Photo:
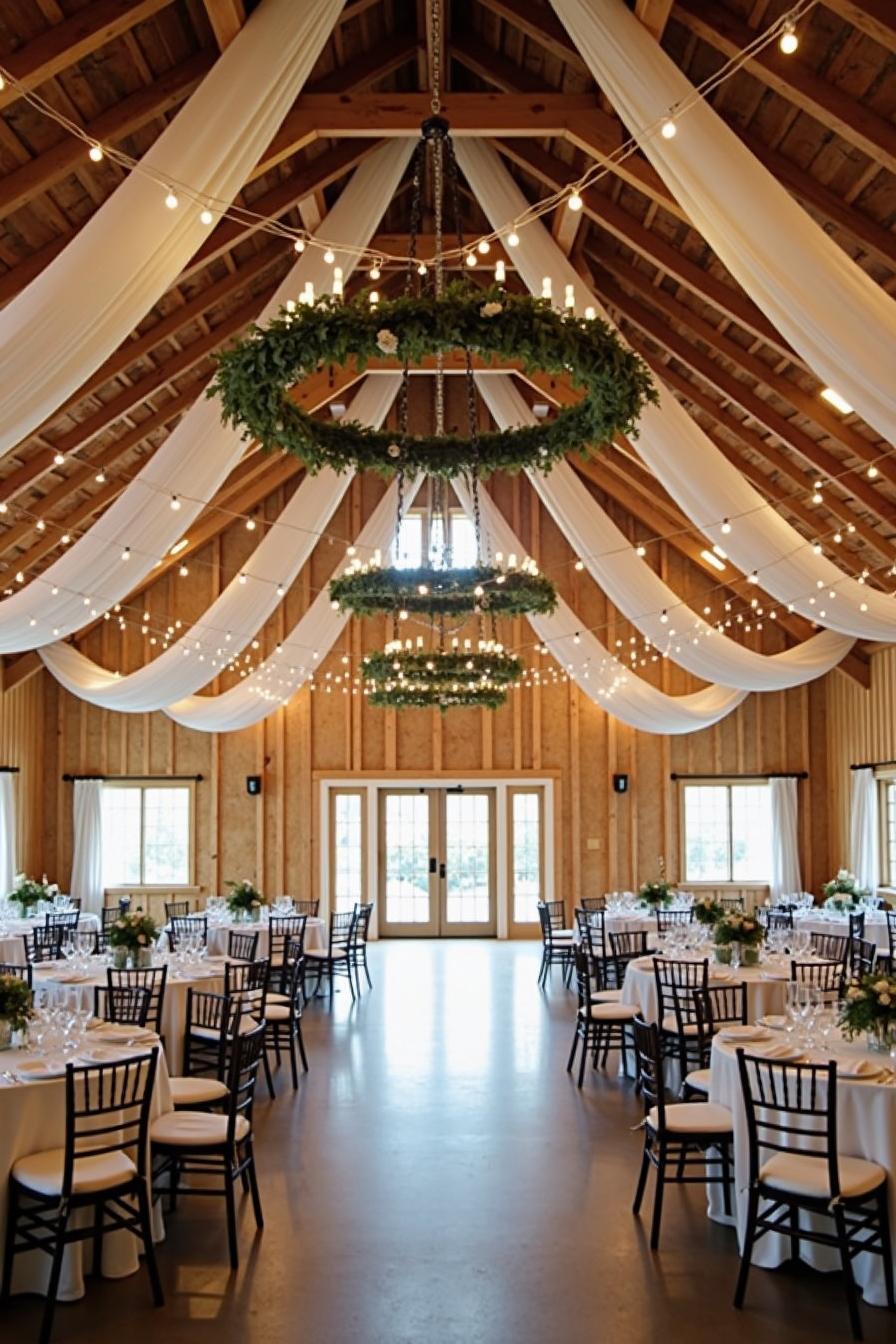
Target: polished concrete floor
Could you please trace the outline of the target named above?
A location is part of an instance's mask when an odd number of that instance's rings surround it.
[[[370,955],[375,988],[354,1005],[343,988],[331,1012],[320,1002],[309,1007],[305,1027],[311,1070],[296,1096],[281,1071],[276,1102],[262,1101],[256,1112],[266,1230],[256,1237],[249,1207],[240,1214],[242,1265],[235,1276],[228,1273],[222,1204],[187,1200],[169,1222],[160,1262],[167,1300],[161,1312],[152,1310],[143,1276],[116,1282],[89,1281],[87,1298],[57,1312],[55,1344],[166,1341],[312,1341],[319,1344],[642,1344],[653,1339],[685,1344],[848,1339],[840,1278],[788,1267],[774,1273],[754,1271],[746,1312],[730,1308],[737,1263],[733,1232],[708,1222],[700,1188],[667,1192],[661,1252],[653,1256],[630,1206],[640,1149],[638,1102],[615,1074],[589,1074],[580,1094],[565,1071],[574,1003],[557,974],[546,994],[536,988],[538,950],[532,943],[404,942],[377,944]],[[2,1314],[1,1338],[34,1339],[40,1308],[21,1298]],[[866,1339],[875,1343],[896,1336],[894,1316],[879,1309],[865,1308]]]

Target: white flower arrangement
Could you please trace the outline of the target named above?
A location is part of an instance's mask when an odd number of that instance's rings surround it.
[[[389,328],[382,328],[377,333],[376,344],[382,353],[390,356],[396,354],[398,349],[398,337]]]
[[[481,316],[487,319],[499,315],[503,310],[503,306],[500,302],[494,301],[489,301],[482,305],[479,311]]]

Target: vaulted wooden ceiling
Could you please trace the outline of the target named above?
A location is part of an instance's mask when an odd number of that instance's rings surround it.
[[[896,532],[896,457],[855,414],[843,416],[820,398],[821,384],[748,298],[694,229],[646,160],[636,154],[588,189],[580,215],[560,206],[548,221],[558,241],[638,348],[719,446],[804,535],[833,537],[842,568],[887,588]],[[38,573],[119,494],[201,393],[213,369],[214,351],[245,328],[295,259],[287,241],[223,220],[156,308],[68,403],[0,465],[0,498],[8,507],[0,537],[0,588]],[[896,288],[896,6],[889,0],[823,0],[801,22],[797,55],[763,52],[711,95],[716,110],[823,227],[887,291]],[[139,156],[148,149],[246,19],[245,0],[0,0],[0,63],[95,137]],[[615,148],[626,132],[545,0],[444,0],[446,100],[471,125],[480,91],[507,95],[483,126],[531,200],[550,194]],[[312,230],[325,215],[355,165],[379,143],[378,134],[354,135],[353,118],[387,134],[411,125],[430,78],[425,0],[354,0],[346,4],[305,93],[241,193],[240,204]],[[56,255],[117,186],[121,171],[109,161],[90,163],[79,143],[5,87],[0,94],[0,305],[9,301]],[[789,6],[777,0],[634,0],[633,8],[693,82],[702,81]],[[627,507],[649,533],[682,529],[677,545],[699,561],[700,546],[676,508],[629,453],[620,449],[579,468],[601,492]],[[249,453],[191,532],[191,547],[201,544],[301,468]],[[400,195],[382,223],[387,249],[402,252],[408,202]],[[314,392],[322,403],[343,389],[345,377],[323,377]],[[548,93],[568,101],[536,120],[532,109]],[[467,230],[486,225],[474,200],[465,195]],[[368,96],[389,91],[390,117],[380,119]],[[817,479],[826,481],[823,506],[810,502]]]

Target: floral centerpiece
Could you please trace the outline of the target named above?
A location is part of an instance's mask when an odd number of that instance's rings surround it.
[[[638,900],[643,907],[652,911],[671,905],[677,893],[674,883],[666,880],[664,859],[661,855],[658,861],[659,877],[646,882],[638,890]]]
[[[139,909],[135,912],[122,914],[108,928],[107,942],[113,950],[113,957],[116,967],[121,968],[129,962],[137,967],[152,966],[153,946],[160,934],[155,920]]]
[[[741,962],[745,965],[754,965],[758,962],[760,946],[764,937],[764,930],[756,918],[751,915],[736,911],[722,914],[714,923],[715,960],[722,963],[731,963],[734,944],[739,945]]]
[[[57,885],[27,877],[24,873],[16,876],[16,886],[8,895],[7,900],[18,903],[21,909],[23,918],[27,918],[40,901],[52,901],[58,891]]]
[[[706,926],[713,926],[725,915],[725,908],[720,901],[708,894],[697,898],[693,904],[694,920]]]
[[[832,909],[840,913],[852,913],[862,899],[870,894],[869,888],[861,888],[854,874],[845,869],[840,869],[834,878],[825,884],[823,888],[825,908]]]
[[[262,909],[265,903],[261,894],[248,879],[243,879],[238,882],[228,880],[227,885],[231,890],[227,900],[228,909],[233,916],[238,919],[246,919],[256,923],[260,918]]]
[[[7,975],[0,975],[0,1049],[6,1049],[11,1046],[13,1033],[23,1031],[33,1015],[33,993],[27,982],[17,976]]]
[[[845,1036],[850,1039],[866,1033],[868,1048],[888,1053],[896,1046],[896,974],[885,974],[870,972],[848,987],[840,1011],[840,1025]]]

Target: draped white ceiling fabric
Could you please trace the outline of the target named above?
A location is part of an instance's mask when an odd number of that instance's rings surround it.
[[[124,599],[189,527],[242,456],[245,447],[240,431],[222,423],[220,401],[200,395],[184,418],[135,479],[90,530],[35,580],[0,603],[0,654],[42,647],[79,629],[94,612],[101,612]],[[393,196],[411,152],[412,142],[395,138],[362,162],[328,215],[324,226],[327,239],[336,244],[365,245]],[[329,288],[333,276],[320,248],[307,248],[259,316],[260,323],[274,316],[288,298],[296,298],[308,280],[319,294]],[[354,265],[350,253],[340,257],[347,276]],[[125,563],[121,558],[124,546],[130,547],[130,559]],[[176,512],[170,505],[175,494],[182,505]]]
[[[138,713],[160,709],[195,692],[218,675],[223,665],[242,651],[273,612],[280,600],[277,589],[290,587],[317,543],[319,531],[327,525],[355,473],[337,474],[327,468],[314,476],[306,476],[276,521],[244,566],[189,631],[151,662],[124,677],[109,671],[70,645],[59,642],[40,651],[44,663],[66,690],[102,708]],[[397,373],[367,379],[350,406],[351,419],[378,429],[394,399],[402,377]]]
[[[182,726],[207,732],[228,732],[242,729],[262,720],[280,707],[301,687],[322,663],[349,619],[348,613],[333,610],[328,591],[324,588],[283,641],[281,652],[266,659],[259,669],[224,693],[214,696],[189,696],[167,707],[165,712]],[[397,507],[397,485],[393,481],[353,544],[362,557],[370,556],[377,550],[387,553],[394,539]],[[406,501],[413,500],[423,480],[419,477],[404,489]]]
[[[591,632],[582,629],[581,623],[571,608],[560,598],[554,613],[548,616],[529,616],[529,623],[563,668],[587,695],[610,714],[636,729],[657,734],[675,735],[697,731],[710,726],[724,717],[746,698],[748,692],[715,685],[688,695],[671,696],[654,687],[622,665]],[[488,494],[480,490],[482,535],[486,546],[494,553],[525,555],[525,548]],[[473,517],[472,499],[465,483],[453,479],[452,485],[464,510]]]
[[[756,570],[764,590],[811,621],[853,637],[890,642],[896,632],[896,602],[892,597],[847,575],[823,555],[815,555],[812,546],[769,504],[711,441],[667,388],[655,379],[660,405],[646,405],[639,419],[637,449],[643,460],[696,527],[724,549],[738,567],[748,574]],[[536,220],[521,229],[513,261],[529,290],[540,294],[542,276],[551,275],[555,295],[572,283],[579,314],[590,304],[610,326],[614,324],[543,225]],[[459,164],[493,227],[501,228],[518,216],[528,204],[496,151],[486,143],[463,138],[456,145]],[[729,533],[721,531],[725,518],[733,519]]]
[[[200,219],[202,205],[184,198],[177,209],[165,208],[165,188],[139,172],[132,172],[65,248],[0,315],[0,359],[4,375],[0,393],[0,457],[39,426],[119,346],[171,284],[210,232]],[[191,97],[145,156],[142,163],[172,185],[186,184],[207,199],[213,212],[231,203],[273,137],[315,63],[342,8],[342,0],[264,0]]]
[[[801,684],[828,672],[841,661],[854,642],[848,637],[827,630],[788,650],[771,656],[748,649],[721,633],[677,596],[640,556],[587,489],[566,461],[556,464],[549,473],[527,472],[530,481],[590,574],[624,615],[668,657],[704,680],[752,691],[774,691]],[[480,392],[500,428],[538,423],[510,376],[475,377]],[[667,612],[670,621],[663,622],[662,613]]]
[[[890,296],[833,241],[702,99],[685,109],[675,136],[667,140],[656,132],[662,118],[693,95],[693,86],[622,0],[550,0],[604,94],[608,97],[633,135],[652,127],[640,140],[643,151],[714,252],[810,367],[842,396],[883,436],[896,445],[896,382],[893,377],[893,351],[896,346],[896,306]]]

